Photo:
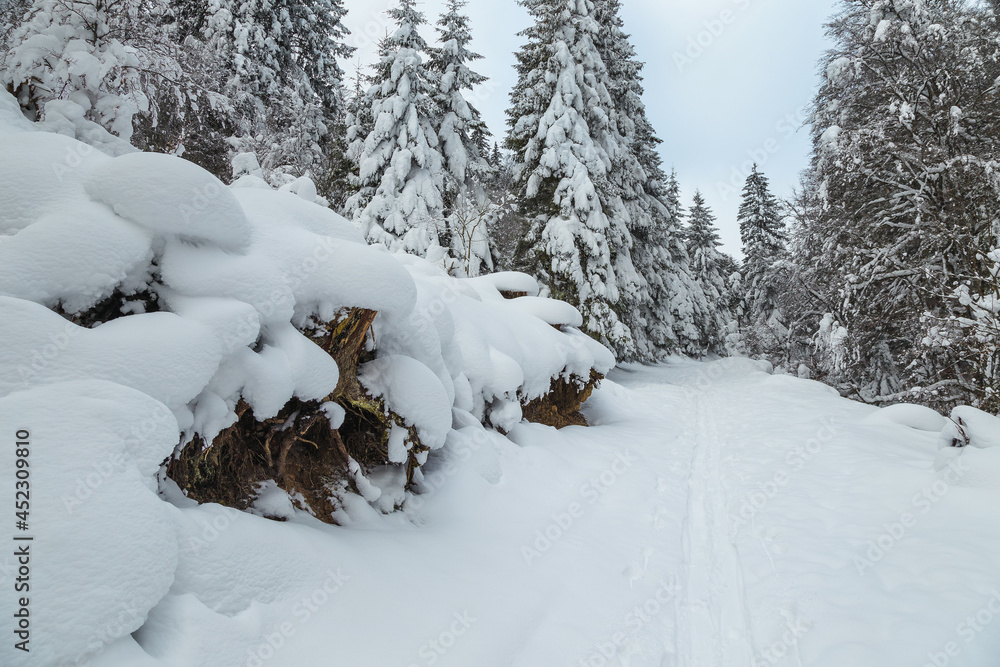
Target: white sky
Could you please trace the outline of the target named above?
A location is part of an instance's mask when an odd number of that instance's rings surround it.
[[[756,159],[771,181],[775,194],[783,198],[797,185],[799,172],[807,166],[809,143],[806,130],[799,130],[816,84],[817,63],[826,46],[822,26],[833,10],[834,0],[622,0],[626,32],[631,34],[640,59],[645,62],[646,106],[663,145],[659,148],[667,166],[676,166],[687,206],[695,189],[701,189],[716,214],[726,251],[739,254],[740,242],[736,215],[740,198],[725,187],[732,181],[740,190],[751,160]],[[513,54],[524,42],[516,33],[529,25],[529,15],[513,0],[472,0],[467,8],[473,26],[473,49],[486,56],[474,66],[491,80],[474,99],[495,136],[503,137],[510,89],[516,81]],[[352,44],[360,48],[355,60],[366,66],[374,60],[375,42],[391,26],[384,12],[395,0],[346,0]],[[440,0],[427,0],[419,5],[431,24],[435,23],[444,3]],[[700,39],[702,54],[679,66],[675,58]],[[437,35],[428,25],[424,37],[432,42]]]

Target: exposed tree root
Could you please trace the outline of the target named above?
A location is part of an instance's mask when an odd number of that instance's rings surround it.
[[[578,426],[588,426],[586,420],[580,411],[584,402],[588,399],[604,377],[595,371],[591,371],[589,380],[573,376],[568,379],[562,378],[552,378],[549,394],[526,403],[522,406],[523,418],[531,422],[562,428],[573,425]]]

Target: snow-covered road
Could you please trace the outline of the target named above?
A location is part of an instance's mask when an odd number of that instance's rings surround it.
[[[382,517],[359,502],[347,527],[327,527],[305,516],[281,524],[211,506],[186,509],[190,537],[171,596],[157,607],[135,642],[122,642],[99,665],[421,667],[529,667],[625,665],[633,667],[748,667],[755,664],[824,667],[997,666],[1000,659],[1000,478],[988,450],[964,453],[947,468],[935,434],[895,423],[889,413],[848,401],[819,383],[765,373],[746,359],[618,369],[588,403],[589,428],[550,429],[523,423],[506,439],[449,442],[449,456],[427,470],[440,489],[422,496],[406,516]]]

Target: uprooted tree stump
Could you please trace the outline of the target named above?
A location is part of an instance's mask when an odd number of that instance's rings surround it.
[[[413,427],[407,427],[402,417],[389,410],[383,401],[368,394],[358,379],[358,365],[375,357],[366,344],[376,312],[362,309],[347,309],[330,322],[312,323],[304,328],[304,334],[336,360],[340,372],[336,390],[321,401],[290,400],[274,418],[257,420],[249,404],[242,400],[235,407],[237,422],[222,431],[209,444],[196,435],[167,466],[167,475],[192,498],[200,502],[213,502],[243,510],[251,508],[263,482],[272,481],[287,493],[296,506],[329,523],[335,523],[338,489],[361,493],[350,470],[352,459],[364,471],[394,463],[389,460],[389,438],[394,428],[405,429],[407,446],[406,485],[412,484],[421,454],[428,451]],[[561,428],[571,425],[588,425],[579,410],[603,377],[592,370],[590,377],[553,378],[549,394],[524,404],[523,417],[529,421]],[[332,401],[344,409],[344,420],[338,429],[332,428],[324,405]]]
[[[362,309],[351,309],[341,312],[334,321],[307,326],[304,334],[335,359],[340,370],[338,385],[333,393],[322,401],[305,402],[293,398],[273,419],[257,420],[248,404],[241,400],[236,408],[237,422],[223,431],[208,445],[198,436],[187,444],[179,455],[168,463],[167,474],[192,498],[201,502],[214,502],[244,510],[250,507],[255,499],[261,482],[272,480],[292,498],[293,503],[329,523],[334,523],[335,501],[332,490],[338,487],[359,491],[348,470],[351,458],[364,468],[389,464],[388,439],[393,426],[405,428],[411,445],[407,469],[407,483],[411,482],[418,463],[416,455],[428,449],[419,442],[415,429],[405,427],[403,419],[387,409],[383,401],[369,396],[357,380],[357,368],[371,353],[366,350],[366,338],[377,313]],[[345,418],[339,429],[332,429],[323,404],[332,401],[344,408]]]
[[[560,429],[569,426],[588,426],[586,419],[580,411],[584,402],[589,398],[602,379],[602,375],[592,370],[588,379],[572,376],[568,378],[558,377],[552,379],[549,392],[545,395],[523,404],[522,411],[524,419],[531,422],[555,427]]]

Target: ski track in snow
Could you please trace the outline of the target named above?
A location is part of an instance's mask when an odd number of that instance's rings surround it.
[[[721,468],[723,441],[718,429],[719,414],[714,408],[712,391],[692,390],[689,424],[684,431],[692,446],[692,460],[688,486],[687,512],[682,539],[686,567],[683,598],[680,605],[681,631],[677,644],[686,648],[681,664],[690,667],[740,667],[752,664],[750,617],[744,586],[742,567],[738,550],[730,532],[730,517]]]

